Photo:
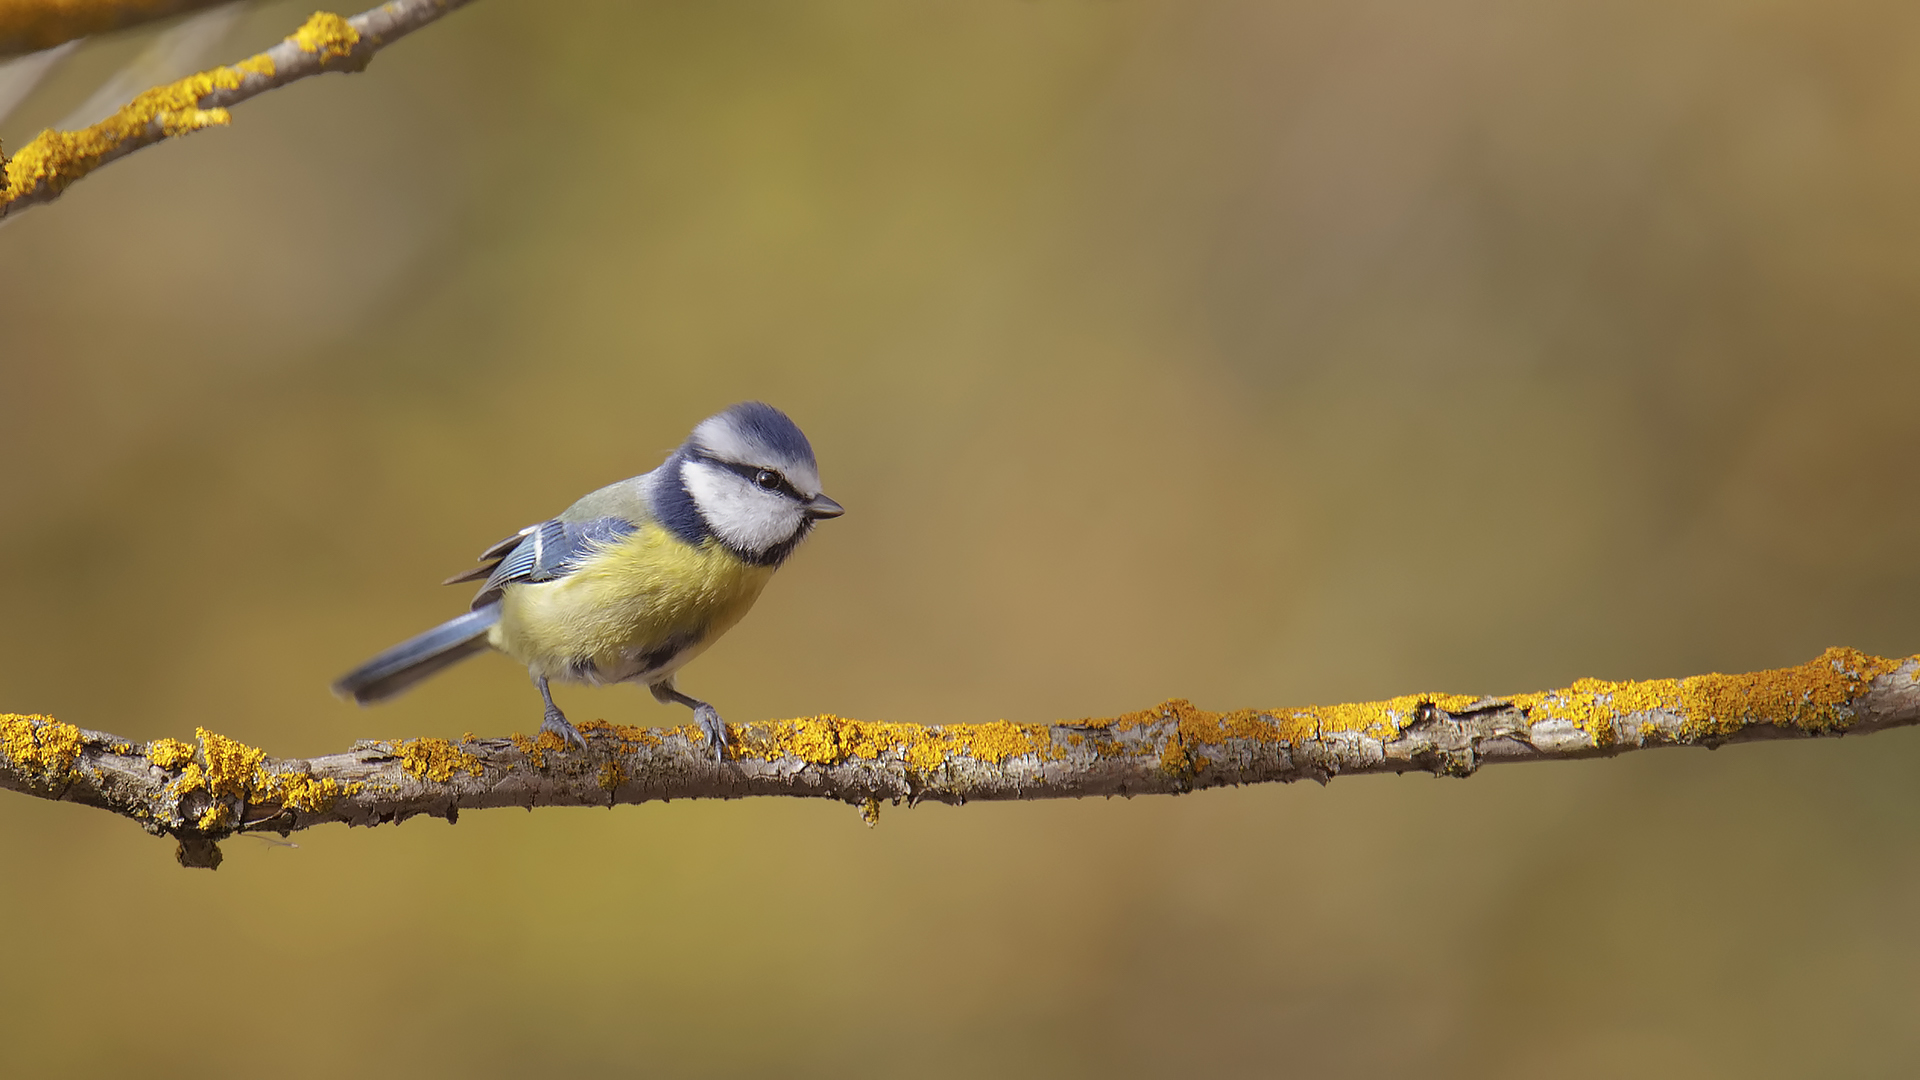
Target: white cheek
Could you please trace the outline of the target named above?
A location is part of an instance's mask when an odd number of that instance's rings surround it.
[[[790,539],[803,523],[804,511],[793,501],[778,494],[764,491],[730,472],[700,463],[690,463],[682,470],[688,490],[709,527],[730,546],[746,551],[763,552]]]

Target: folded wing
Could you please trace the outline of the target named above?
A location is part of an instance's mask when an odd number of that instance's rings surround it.
[[[572,572],[590,553],[624,539],[639,527],[636,523],[620,517],[603,517],[579,522],[567,522],[556,519],[532,525],[486,549],[477,560],[482,565],[446,580],[445,584],[485,579],[471,606],[476,610],[498,600],[506,585],[517,582],[538,582],[554,580]]]

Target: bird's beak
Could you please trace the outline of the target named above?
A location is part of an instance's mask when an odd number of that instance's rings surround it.
[[[809,499],[804,505],[806,512],[811,518],[822,519],[832,518],[840,516],[845,512],[842,506],[822,493]]]

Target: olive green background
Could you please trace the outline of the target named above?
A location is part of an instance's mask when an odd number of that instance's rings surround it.
[[[1081,0],[481,2],[382,53],[366,76],[315,78],[237,108],[234,124],[121,161],[0,230],[0,705],[143,739],[210,728],[293,757],[368,738],[532,729],[538,699],[510,662],[486,656],[373,711],[334,701],[328,680],[375,650],[463,608],[466,591],[435,586],[488,543],[603,483],[652,467],[700,417],[749,396],[780,404],[810,433],[843,518],[821,527],[739,628],[681,678],[735,721],[813,713],[932,723],[1102,715],[1180,696],[1219,709],[1781,667],[1840,643],[1891,656],[1920,652],[1920,185],[1920,8],[1908,3]],[[1882,1077],[1920,1070],[1920,734],[1491,769],[1465,782],[1410,776],[1112,801],[889,809],[870,831],[847,805],[783,800],[485,814],[228,844],[218,874],[178,869],[169,843],[96,811],[0,793],[0,1073],[24,1076],[1005,1076]],[[15,148],[139,46],[140,35],[97,43],[0,129]],[[676,725],[687,718],[627,687],[562,694],[575,718]],[[291,30],[309,8],[277,2],[250,13],[223,51],[235,59]]]

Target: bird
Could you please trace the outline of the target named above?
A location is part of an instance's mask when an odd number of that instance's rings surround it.
[[[768,404],[750,400],[704,419],[658,468],[588,493],[555,518],[528,526],[481,552],[475,567],[442,583],[483,580],[469,611],[381,652],[333,683],[335,693],[362,706],[385,700],[461,660],[492,648],[525,665],[545,705],[540,729],[582,750],[586,741],[553,700],[551,682],[646,685],[658,701],[690,707],[713,759],[720,760],[729,739],[715,706],[677,690],[676,674],[745,615],[770,579],[820,520],[839,517],[845,509],[822,492],[816,460],[808,438],[786,414]]]

